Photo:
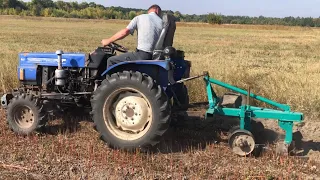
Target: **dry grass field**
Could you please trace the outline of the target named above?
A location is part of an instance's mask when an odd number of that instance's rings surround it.
[[[255,93],[291,106],[293,111],[299,111],[304,113],[306,122],[301,132],[305,135],[304,147],[306,148],[302,157],[293,157],[277,158],[272,151],[266,150],[261,157],[240,158],[230,152],[223,142],[216,145],[211,129],[195,128],[187,128],[174,131],[159,145],[169,151],[158,154],[129,154],[108,149],[98,138],[97,133],[90,127],[92,123],[84,118],[73,118],[64,122],[60,120],[53,121],[48,128],[48,133],[44,135],[37,135],[25,138],[15,136],[6,126],[4,113],[0,108],[0,179],[160,179],[303,179],[320,177],[320,123],[319,119],[320,105],[320,29],[309,28],[274,26],[214,25],[195,23],[178,23],[174,44],[177,49],[184,50],[187,59],[192,61],[192,75],[200,74],[204,71],[208,71],[212,77],[240,87],[246,89],[250,87]],[[128,23],[124,21],[88,20],[48,18],[24,18],[8,16],[0,16],[0,94],[18,85],[16,73],[17,57],[18,52],[53,52],[60,49],[66,52],[90,52],[100,45],[101,39],[108,37]],[[207,101],[204,84],[201,80],[187,82],[192,102]],[[133,51],[136,45],[135,36],[131,36],[119,42]],[[216,88],[220,95],[225,89]]]

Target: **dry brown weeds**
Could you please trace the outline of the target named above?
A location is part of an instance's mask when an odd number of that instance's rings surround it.
[[[0,179],[80,179],[222,179],[303,179],[320,176],[319,166],[317,162],[295,157],[277,158],[273,152],[267,151],[260,157],[239,158],[230,152],[225,143],[215,144],[212,130],[194,129],[181,129],[169,134],[159,147],[165,152],[150,154],[137,153],[133,154],[111,150],[105,146],[92,128],[90,122],[73,119],[71,124],[58,120],[51,122],[45,134],[34,135],[29,137],[18,137],[9,130],[4,120],[4,112],[0,109]],[[255,93],[292,106],[294,111],[301,111],[311,117],[318,117],[320,108],[319,77],[319,29],[271,26],[253,26],[231,25],[215,26],[203,24],[178,23],[174,46],[186,52],[186,58],[193,62],[192,75],[199,74],[206,70],[215,78],[243,88],[252,87]],[[17,86],[16,68],[17,64],[17,54],[22,51],[53,52],[57,50],[90,52],[100,44],[101,39],[109,36],[121,28],[126,22],[95,20],[85,20],[42,18],[25,18],[6,16],[0,16],[0,63],[0,89],[4,91]],[[193,102],[206,101],[204,83],[200,80],[187,83]],[[135,37],[130,37],[120,43],[134,50],[135,44]],[[219,94],[225,91],[220,88],[216,88]],[[315,121],[310,117],[308,121]]]

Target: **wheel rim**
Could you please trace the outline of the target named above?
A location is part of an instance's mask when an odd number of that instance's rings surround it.
[[[151,123],[152,119],[152,109],[149,100],[139,91],[132,88],[122,88],[109,95],[104,104],[103,113],[105,123],[109,131],[115,136],[120,139],[127,140],[135,140],[140,138],[146,134],[150,128]]]
[[[235,130],[237,131],[233,132],[229,139],[229,145],[233,152],[238,155],[243,156],[249,155],[252,151],[253,152],[255,145],[255,141],[252,134],[248,131],[244,130]]]
[[[15,111],[14,120],[19,127],[23,129],[26,129],[31,127],[34,123],[35,119],[34,114],[31,108],[27,106],[20,106],[15,109]]]

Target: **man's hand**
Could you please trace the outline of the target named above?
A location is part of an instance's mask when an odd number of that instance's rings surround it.
[[[109,45],[109,44],[118,40],[122,39],[130,34],[130,30],[126,28],[124,29],[123,29],[118,32],[110,38],[108,39],[103,39],[101,42],[103,47]]]
[[[107,46],[108,45],[112,42],[110,39],[103,39],[101,42],[103,47]]]

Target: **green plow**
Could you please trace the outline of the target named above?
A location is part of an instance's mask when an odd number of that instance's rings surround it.
[[[217,115],[239,117],[240,122],[238,127],[231,132],[229,136],[229,145],[233,151],[235,153],[241,156],[244,156],[249,154],[254,150],[255,146],[255,138],[251,132],[254,130],[251,124],[252,118],[266,119],[270,120],[277,120],[279,127],[285,131],[284,141],[279,143],[283,146],[279,148],[286,152],[291,144],[293,140],[293,129],[294,123],[299,123],[303,121],[303,113],[290,111],[290,106],[276,102],[261,96],[255,94],[250,92],[250,89],[247,91],[218,80],[210,77],[207,71],[203,75],[187,79],[185,80],[189,80],[201,77],[204,79],[206,86],[207,96],[209,104],[209,107],[206,112],[205,117],[206,119],[208,116]],[[221,106],[221,99],[218,97],[213,89],[212,84],[220,86],[246,96],[247,100],[247,104],[242,104],[237,107],[225,107]],[[274,109],[260,107],[250,106],[250,98],[258,100],[275,107]],[[263,133],[258,135],[263,136]]]

